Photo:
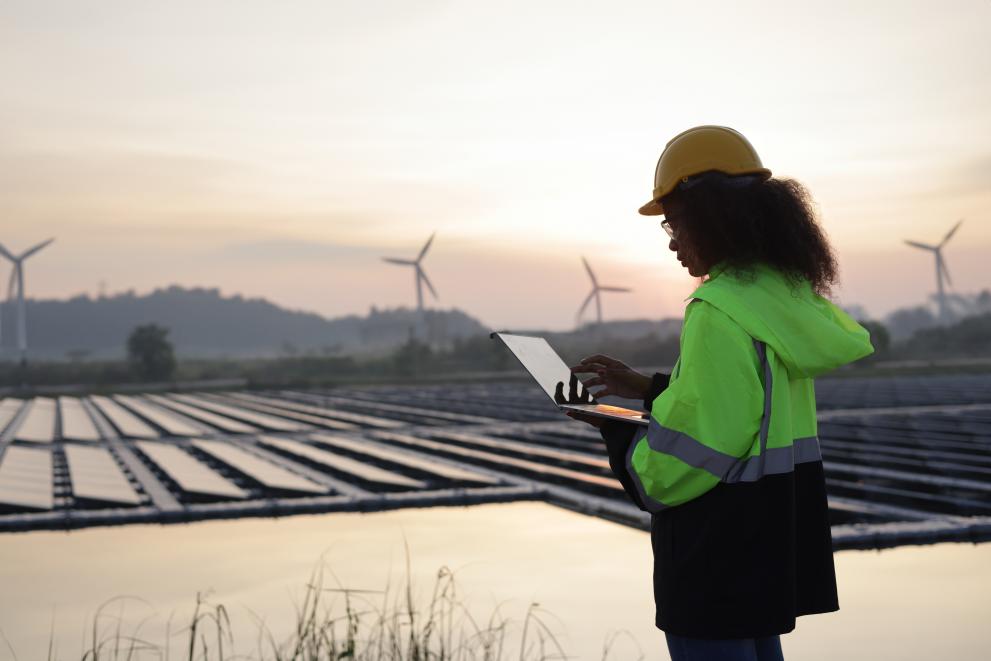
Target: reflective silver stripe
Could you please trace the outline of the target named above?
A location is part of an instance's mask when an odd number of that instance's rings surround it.
[[[648,425],[647,436],[648,445],[652,450],[673,456],[691,466],[706,471],[726,483],[753,482],[766,475],[787,473],[794,470],[795,465],[822,460],[817,437],[795,439],[791,446],[767,449],[773,390],[773,377],[764,342],[754,341],[755,348],[760,359],[764,377],[764,405],[759,433],[760,453],[757,457],[739,458],[718,451],[682,432],[664,427],[652,417]],[[637,442],[632,442],[627,455],[627,467],[645,504],[650,502],[632,465],[632,455]]]
[[[797,464],[818,461],[822,459],[817,437],[797,438],[790,446],[766,449],[757,457],[737,458],[714,449],[684,433],[664,427],[652,419],[648,425],[647,436],[648,445],[652,450],[673,456],[687,464],[710,473],[724,482],[728,483],[756,481],[765,475],[791,472]],[[632,450],[628,457],[627,464],[632,474]]]
[[[764,465],[767,448],[767,443],[771,413],[772,395],[772,377],[770,365],[767,356],[765,343],[760,341],[754,340],[755,347],[759,356],[763,370],[764,376],[764,405],[759,434],[760,450],[759,458],[760,464],[758,471],[758,475],[764,474]]]
[[[655,513],[667,508],[668,506],[654,499],[647,495],[637,472],[633,467],[632,460],[632,456],[635,449],[642,439],[638,439],[639,430],[636,430],[627,450],[625,461],[625,465],[642,503],[649,512]]]

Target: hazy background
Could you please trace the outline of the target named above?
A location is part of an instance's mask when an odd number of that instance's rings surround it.
[[[676,3],[672,2],[239,2],[4,2],[0,16],[0,242],[17,252],[53,235],[57,242],[26,263],[29,296],[57,297],[133,288],[142,293],[170,283],[210,286],[332,316],[415,302],[411,272],[380,262],[380,255],[413,256],[434,229],[439,233],[425,265],[445,307],[458,307],[494,326],[567,328],[589,287],[578,257],[586,254],[605,284],[630,285],[636,292],[604,298],[607,318],[678,316],[693,282],[670,255],[656,221],[635,214],[651,193],[654,164],[666,140],[687,127],[708,122],[733,126],[749,137],[774,174],[798,177],[813,190],[842,263],[841,303],[859,303],[875,316],[922,300],[935,289],[932,256],[901,244],[903,238],[936,243],[960,217],[967,220],[944,252],[958,292],[974,292],[991,284],[989,208],[991,201],[991,2]]]

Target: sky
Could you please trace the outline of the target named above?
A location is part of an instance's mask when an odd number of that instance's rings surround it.
[[[52,236],[57,240],[26,263],[27,295],[45,298],[134,290],[140,293],[171,284],[212,287],[330,316],[416,303],[412,270],[381,262],[381,256],[412,258],[434,231],[438,235],[423,264],[440,297],[428,305],[462,309],[494,327],[568,328],[591,286],[580,262],[586,256],[602,283],[634,289],[602,298],[607,319],[679,316],[696,282],[678,265],[656,220],[635,213],[650,197],[655,163],[668,138],[695,124],[727,124],[745,133],[775,176],[795,177],[810,189],[840,261],[841,279],[834,301],[864,306],[874,317],[924,300],[935,288],[933,257],[901,241],[937,242],[962,217],[965,222],[944,250],[955,292],[972,293],[991,285],[991,2],[967,2],[477,2],[403,1],[67,2],[6,0],[0,10],[0,243],[16,253]]]

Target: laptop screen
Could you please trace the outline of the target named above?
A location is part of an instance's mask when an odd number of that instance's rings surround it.
[[[553,400],[558,383],[563,383],[565,394],[572,374],[569,368],[558,355],[543,338],[499,333],[493,333],[503,341],[551,399]]]

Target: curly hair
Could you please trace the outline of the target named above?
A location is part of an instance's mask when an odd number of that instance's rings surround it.
[[[824,232],[818,223],[811,195],[801,183],[791,179],[764,178],[758,175],[731,176],[717,171],[709,171],[684,180],[662,200],[669,219],[677,218],[677,241],[707,265],[721,263],[743,275],[752,274],[755,263],[764,263],[779,270],[795,282],[806,279],[817,294],[827,297],[838,280],[838,268],[833,251]]]

